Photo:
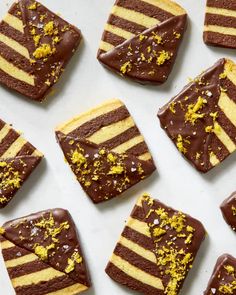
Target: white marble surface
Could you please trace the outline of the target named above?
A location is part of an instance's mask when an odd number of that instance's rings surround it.
[[[235,178],[236,170],[236,154],[232,155],[222,164],[206,175],[199,174],[184,160],[162,130],[156,117],[157,110],[173,96],[179,92],[186,83],[188,77],[193,77],[222,57],[235,57],[235,51],[231,50],[207,47],[202,40],[202,33],[205,1],[179,0],[189,13],[189,25],[174,69],[167,83],[162,86],[146,87],[125,80],[112,74],[101,66],[96,59],[96,53],[105,22],[114,0],[41,0],[47,6],[81,29],[84,37],[84,42],[68,67],[64,75],[55,88],[56,94],[41,105],[23,98],[1,87],[0,92],[0,117],[13,124],[16,129],[23,131],[26,138],[45,154],[45,159],[7,207],[0,211],[0,224],[8,220],[47,208],[60,207],[67,208],[71,213],[78,228],[94,286],[86,295],[134,294],[115,283],[105,274],[104,269],[129,214],[138,196],[143,192],[148,192],[154,197],[201,220],[204,224],[209,234],[204,243],[182,290],[182,295],[200,295],[206,286],[217,257],[226,252],[236,256],[236,236],[224,222],[218,206],[232,191],[236,190]],[[61,151],[55,140],[54,127],[59,123],[107,99],[116,97],[122,99],[126,104],[144,135],[154,157],[158,170],[154,175],[126,192],[122,197],[97,206],[93,205],[83,192],[69,168],[65,165]],[[1,257],[0,260],[0,294],[9,295],[14,294]],[[8,0],[0,0],[0,17],[4,15],[12,1]]]

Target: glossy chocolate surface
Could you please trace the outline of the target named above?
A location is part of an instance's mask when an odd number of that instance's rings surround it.
[[[106,53],[99,54],[99,61],[112,70],[123,76],[128,77],[144,84],[149,83],[153,83],[160,84],[166,81],[173,67],[182,38],[186,28],[187,20],[187,15],[182,15],[173,17],[149,29],[117,46]]]
[[[235,127],[219,105],[220,98],[226,93],[227,99],[235,101],[235,94],[236,86],[229,80],[225,74],[225,69],[226,59],[221,59],[212,67],[191,82],[176,96],[167,104],[159,110],[158,115],[161,126],[177,147],[184,157],[186,157],[197,170],[205,173],[221,162],[233,152],[236,141],[236,131]],[[226,147],[222,140],[226,142],[230,140],[230,146]],[[223,138],[227,136],[227,140]]]

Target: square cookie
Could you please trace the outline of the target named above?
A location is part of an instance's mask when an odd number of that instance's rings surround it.
[[[236,294],[236,259],[232,256],[228,254],[224,254],[218,258],[207,288],[205,292],[204,291],[204,295],[213,295],[232,294],[232,295]]]
[[[187,158],[195,168],[202,172],[207,172],[220,163],[236,150],[236,65],[231,60],[225,59],[221,59],[215,65],[204,72],[190,83],[176,96],[167,104],[159,110],[158,115],[161,125],[183,156]]]
[[[45,97],[53,85],[57,82],[65,67],[79,45],[81,38],[81,34],[78,29],[71,25],[39,3],[32,0],[19,0],[13,4],[8,12],[0,24],[0,83],[36,101],[42,101]]]
[[[182,286],[189,271],[192,267],[194,259],[205,236],[205,230],[201,223],[197,220],[181,212],[175,210],[165,205],[159,201],[145,195],[139,198],[128,220],[110,260],[106,268],[106,273],[115,281],[142,294],[156,295],[173,294],[178,294]]]
[[[206,10],[204,30],[203,37],[205,44],[216,46],[228,48],[236,48],[236,2],[233,0],[207,0],[207,5]]]
[[[66,159],[71,168],[82,187],[94,203],[102,202],[117,196],[132,186],[148,176],[156,169],[151,155],[145,142],[143,137],[126,107],[120,100],[115,99],[107,101],[93,109],[81,114],[56,128],[56,136]]]
[[[46,294],[55,295],[74,295],[86,290],[90,287],[90,280],[86,269],[85,260],[82,253],[79,240],[76,231],[75,225],[68,211],[61,209],[53,209],[44,211],[7,222],[1,228],[0,242],[3,258],[12,284],[17,295],[31,294],[38,295]]]
[[[161,1],[159,0],[134,0],[130,1],[124,0],[117,0],[112,9],[111,14],[107,22],[98,53],[98,60],[108,68],[122,76],[130,78],[143,84],[150,83],[160,84],[166,81],[174,65],[178,50],[187,25],[187,15],[185,10],[176,3],[170,0]]]
[[[16,131],[9,125],[0,119],[0,208],[5,207],[11,200],[14,196],[18,190],[24,183],[29,176],[34,170],[42,159],[43,155],[42,153],[38,151],[35,147],[26,140]]]
[[[236,192],[232,193],[230,197],[229,197],[221,204],[220,208],[222,213],[225,220],[231,227],[235,232],[236,230]]]

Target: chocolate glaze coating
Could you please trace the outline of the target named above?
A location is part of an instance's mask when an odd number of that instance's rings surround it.
[[[30,156],[24,155],[26,156],[19,156],[15,158],[9,158],[5,160],[1,161],[1,157],[0,159],[0,163],[6,163],[7,165],[2,167],[0,166],[0,208],[4,208],[11,200],[14,196],[18,190],[27,179],[41,160],[41,157],[33,156],[28,155]],[[17,173],[20,180],[19,181],[19,188],[18,186],[10,185],[4,186],[3,189],[1,183],[3,180],[4,176],[6,173],[10,173],[10,178],[13,173]]]
[[[57,208],[36,213],[4,223],[2,227],[5,230],[2,236],[13,243],[22,248],[34,253],[36,244],[45,248],[53,243],[56,244],[54,248],[48,250],[48,255],[47,259],[43,261],[50,266],[62,272],[66,273],[65,270],[68,264],[68,259],[71,258],[72,254],[76,252],[82,257],[82,263],[75,263],[74,269],[67,274],[72,280],[87,286],[90,286],[91,282],[87,272],[86,265],[82,253],[76,230],[75,225],[68,211],[63,209]],[[59,230],[58,234],[54,236],[58,241],[53,240],[51,236],[47,234],[48,227],[52,230]],[[60,229],[64,223],[68,224],[68,227]],[[50,225],[50,220],[53,220],[53,224]],[[37,225],[42,221],[43,225]]]
[[[206,173],[214,167],[210,161],[210,154],[213,152],[218,158],[220,163],[231,154],[217,137],[214,132],[207,132],[205,127],[214,126],[214,114],[216,114],[216,119],[234,143],[236,142],[235,127],[225,115],[218,105],[218,102],[223,88],[232,100],[234,100],[235,85],[230,81],[227,78],[221,79],[220,76],[224,71],[225,59],[220,59],[215,65],[204,72],[192,82],[187,85],[183,90],[168,103],[159,110],[158,115],[161,126],[170,138],[177,146],[178,138],[180,135],[185,149],[182,153],[191,163],[195,168],[201,172]],[[203,114],[203,117],[198,119],[193,123],[186,120],[186,115],[190,106],[198,105],[197,104],[199,97],[205,100],[201,108],[195,113],[199,114]]]
[[[112,152],[107,149],[75,136],[66,136],[58,132],[57,135],[58,141],[69,164],[72,170],[76,176],[82,187],[94,203],[99,203],[110,199],[120,194],[152,173],[156,169],[153,160],[145,161],[140,160],[135,156],[131,154],[122,154],[122,155]],[[72,158],[72,153],[75,151],[79,151],[86,158],[86,162],[79,168],[77,163],[73,163]],[[122,173],[109,174],[112,168],[112,167],[121,165],[123,169]],[[116,158],[115,164],[107,159],[108,155],[111,155]],[[90,173],[84,173],[87,168]],[[105,152],[101,154],[101,150]],[[96,163],[100,163],[97,166]]]
[[[236,192],[233,192],[230,197],[225,200],[224,201],[221,205],[220,208],[222,212],[224,218],[227,223],[231,226],[234,231],[236,230]],[[232,209],[235,208],[235,211]]]
[[[225,285],[228,287],[231,286],[232,282],[234,282],[234,287],[236,282],[235,280],[236,260],[234,257],[228,254],[222,254],[218,259],[215,266],[211,277],[208,284],[207,288],[204,293],[204,295],[212,295],[231,294],[235,294],[235,289],[231,289],[230,293],[228,288],[226,289],[228,289],[227,293],[226,291],[222,292],[219,290]],[[232,273],[229,273],[225,267],[228,267],[226,266],[230,266],[234,269]]]
[[[101,63],[118,74],[132,79],[143,84],[153,83],[158,84],[164,83],[167,79],[173,67],[183,35],[186,29],[187,23],[187,14],[173,17],[149,29],[145,30],[140,34],[124,42],[108,52],[99,54],[98,58]],[[161,52],[169,53],[170,59],[164,61],[163,64],[158,65],[157,62],[158,56],[160,56]],[[124,73],[122,67],[128,63],[129,65]],[[155,36],[161,37],[161,42],[155,40]]]
[[[152,295],[159,295],[170,294],[170,285],[174,294],[178,294],[191,267],[201,244],[205,236],[205,230],[202,224],[197,220],[186,214],[180,212],[167,206],[158,200],[143,196],[136,204],[124,229],[113,253],[133,266],[146,273],[153,276],[153,280],[160,279],[164,289],[160,289],[145,283],[143,280],[130,276],[131,270],[127,271],[128,266],[122,267],[122,261],[118,267],[114,262],[113,255],[106,268],[106,273],[115,281],[125,286],[143,294]],[[154,259],[148,260],[141,249],[139,255],[133,250],[137,247],[153,252],[156,257],[156,263]],[[122,241],[125,237],[126,241],[130,241],[132,246],[127,242],[124,246]],[[151,235],[142,234],[147,229]],[[137,225],[133,228],[134,220]],[[182,263],[185,259],[186,263]]]
[[[185,223],[187,226],[191,226],[194,230],[192,238],[191,243],[186,243],[186,239],[178,237],[175,229],[169,227],[161,240],[157,242],[154,241],[159,240],[155,235],[155,229],[159,228],[159,224],[155,225],[156,216],[154,212],[150,214],[151,210],[163,209],[167,212],[169,217],[177,216],[180,212],[172,208],[167,206],[158,200],[155,200],[151,206],[147,201],[143,201],[142,208],[143,209],[146,222],[150,225],[149,229],[153,240],[155,244],[155,250],[157,251],[163,247],[168,247],[168,242],[173,242],[173,248],[177,250],[183,249],[186,253],[190,253],[193,259],[194,260],[189,261],[186,267],[186,272],[184,278],[178,282],[178,287],[176,290],[177,294],[179,293],[183,285],[188,273],[192,266],[195,258],[200,247],[205,237],[206,233],[204,227],[201,222],[187,214],[184,214],[185,219]],[[159,275],[162,279],[166,288],[171,278],[170,274],[165,274],[165,265],[159,267]],[[181,234],[185,234],[188,238],[189,232],[185,229],[181,231]],[[157,259],[161,259],[160,258],[156,251],[153,252],[156,253]],[[173,236],[175,238],[173,241]]]

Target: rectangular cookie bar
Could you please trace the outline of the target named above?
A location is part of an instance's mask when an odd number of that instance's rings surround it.
[[[98,60],[104,65],[113,71],[121,75],[132,79],[143,84],[150,83],[160,84],[166,81],[173,67],[187,24],[187,15],[185,10],[175,2],[170,0],[141,0],[117,0],[114,5],[110,16],[107,22],[98,53]]]
[[[12,284],[17,295],[33,294],[36,295],[74,295],[86,290],[90,287],[90,281],[74,223],[68,211],[57,208],[36,213],[17,219],[7,222],[0,228],[0,242],[3,258]]]
[[[167,104],[159,110],[158,115],[162,127],[181,153],[201,172],[207,172],[220,163],[236,150],[236,66],[233,61],[226,59],[220,59],[215,65],[204,72],[189,84],[176,96]]]
[[[224,254],[218,258],[207,288],[205,292],[204,291],[204,295],[213,295],[232,294],[234,295],[236,291],[236,259],[232,256],[228,254]]]
[[[235,0],[207,0],[207,5],[206,10],[204,32],[203,37],[205,44],[216,46],[228,48],[236,48],[236,4]]]
[[[67,161],[82,187],[95,204],[113,198],[148,176],[156,169],[153,160],[143,137],[126,107],[120,100],[115,99],[107,101],[93,109],[81,114],[56,128],[56,136]]]
[[[26,140],[16,131],[9,125],[0,119],[0,208],[5,207],[11,200],[19,189],[34,170],[42,159],[43,155],[42,153],[38,151],[35,147]]]
[[[79,30],[68,23],[39,3],[33,0],[19,0],[14,3],[0,24],[0,83],[36,101],[42,101],[53,85],[57,82],[65,67],[80,43],[81,38],[81,34]]]
[[[139,198],[128,220],[110,260],[106,268],[106,273],[115,281],[125,286],[141,293],[151,295],[178,294],[190,269],[201,244],[205,236],[205,230],[201,223],[197,220],[183,213],[168,207],[159,201],[145,195]]]
[[[224,218],[227,223],[231,226],[234,231],[236,231],[236,192],[233,192],[230,197],[225,200],[224,201],[221,205],[220,208],[222,212]]]

